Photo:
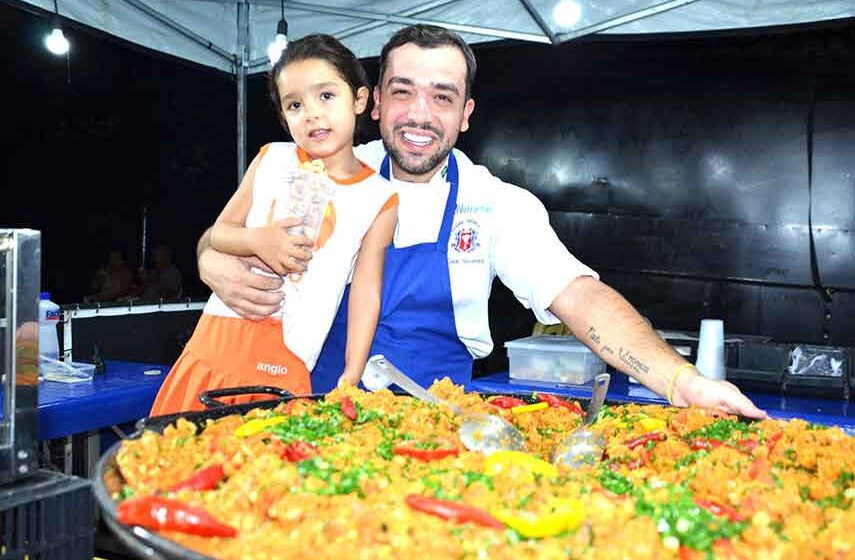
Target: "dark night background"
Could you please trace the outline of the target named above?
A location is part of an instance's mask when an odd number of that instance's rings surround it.
[[[855,24],[849,20],[802,26],[715,34],[648,37],[593,37],[557,46],[503,43],[475,47],[480,64],[472,129],[457,145],[502,178],[530,189],[545,202],[558,233],[576,255],[593,266],[660,328],[695,330],[701,317],[722,317],[729,332],[769,335],[778,340],[855,346],[855,93]],[[194,244],[237,186],[235,83],[231,76],[149,51],[70,23],[64,29],[72,44],[70,63],[47,52],[42,44],[50,19],[0,3],[0,33],[5,95],[1,146],[6,175],[0,222],[5,227],[32,227],[43,231],[43,284],[60,304],[79,301],[87,291],[93,273],[112,249],[122,249],[130,266],[139,266],[142,208],[149,205],[149,247],[165,242],[174,250],[176,263],[184,274],[186,296],[207,296],[195,267]],[[247,160],[266,142],[287,139],[272,111],[263,75],[249,78]],[[490,315],[499,354],[502,341],[529,333],[534,319],[502,287],[494,292]],[[376,60],[365,61],[372,80],[376,75]]]

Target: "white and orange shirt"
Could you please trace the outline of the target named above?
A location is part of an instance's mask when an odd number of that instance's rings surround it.
[[[489,326],[487,308],[493,280],[497,275],[526,308],[531,309],[540,323],[555,324],[560,321],[548,308],[563,289],[578,276],[598,276],[594,271],[573,256],[557,236],[550,224],[548,214],[542,203],[530,192],[493,176],[487,168],[474,164],[464,153],[454,149],[459,171],[458,199],[449,242],[448,255],[450,281],[457,334],[474,358],[486,357],[493,349]],[[398,218],[394,246],[400,248],[437,240],[449,189],[444,172],[439,171],[426,183],[410,183],[391,179],[399,195]],[[356,156],[378,170],[386,154],[381,140],[355,147]]]
[[[337,311],[345,288],[351,279],[362,240],[380,213],[398,203],[394,187],[365,164],[361,172],[345,181],[336,181],[333,196],[327,210],[315,250],[305,273],[289,287],[298,289],[299,297],[285,297],[282,315],[288,318],[283,324],[283,339],[288,348],[301,359],[309,370],[313,368]],[[271,208],[277,207],[277,198],[283,195],[282,176],[310,159],[308,155],[293,143],[271,143],[261,149],[252,187],[252,203],[245,222],[246,227],[264,227],[271,219],[278,220],[287,216],[271,215]],[[204,308],[204,313],[226,317],[240,317],[231,309],[213,293]],[[285,279],[285,286],[289,285],[290,279]]]

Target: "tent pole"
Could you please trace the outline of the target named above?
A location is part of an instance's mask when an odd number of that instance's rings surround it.
[[[460,0],[433,0],[433,1],[422,4],[394,15],[407,16],[417,16],[424,12],[433,10],[456,2]],[[384,25],[384,23],[379,23],[369,22],[350,27],[339,32],[332,33],[335,37],[341,40],[349,37],[375,29]]]
[[[557,44],[558,42],[557,38],[542,15],[534,5],[532,0],[521,0],[521,2],[528,13],[541,29],[543,32],[549,39],[552,44]]]
[[[249,5],[243,1],[237,4],[237,51],[238,51],[236,72],[237,94],[237,180],[240,183],[246,168],[246,91],[248,56],[249,14]]]
[[[430,19],[402,16],[349,7],[345,8],[326,6],[289,0],[287,5],[291,13],[297,11],[342,16],[350,18],[379,22],[386,24],[392,23],[407,25],[424,23],[441,26],[458,32],[486,36],[549,44],[549,38],[543,35],[481,26],[460,24]]]
[[[666,0],[652,6],[597,23],[593,25],[568,32],[557,34],[558,41],[562,43],[579,37],[596,33],[633,22],[684,6],[699,1],[697,0]]]

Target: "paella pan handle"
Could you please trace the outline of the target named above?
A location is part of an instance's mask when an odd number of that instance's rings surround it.
[[[290,392],[281,388],[269,386],[242,386],[244,387],[225,388],[206,391],[200,394],[199,399],[201,403],[209,409],[216,408],[220,408],[228,405],[217,398],[257,394],[271,394],[281,398],[290,398],[295,396]]]

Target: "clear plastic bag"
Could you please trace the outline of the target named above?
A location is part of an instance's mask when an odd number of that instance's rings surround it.
[[[276,201],[274,212],[277,220],[289,217],[297,217],[302,219],[302,224],[289,229],[289,233],[293,235],[305,235],[315,244],[318,239],[325,214],[334,192],[334,183],[325,175],[304,169],[295,169],[285,175],[286,187]]]
[[[844,351],[839,349],[806,345],[798,345],[791,351],[788,371],[789,375],[805,376],[843,377],[847,364],[847,357]]]
[[[274,209],[274,214],[277,220],[289,217],[301,217],[302,223],[287,230],[292,235],[304,235],[310,239],[313,245],[317,244],[326,212],[333,197],[335,188],[333,182],[324,174],[312,169],[300,168],[287,173],[284,178],[286,184],[281,194],[277,197]],[[300,293],[299,284],[302,274],[292,273],[285,278],[282,287],[284,294],[284,303],[282,311],[282,321],[290,321],[300,305]]]

